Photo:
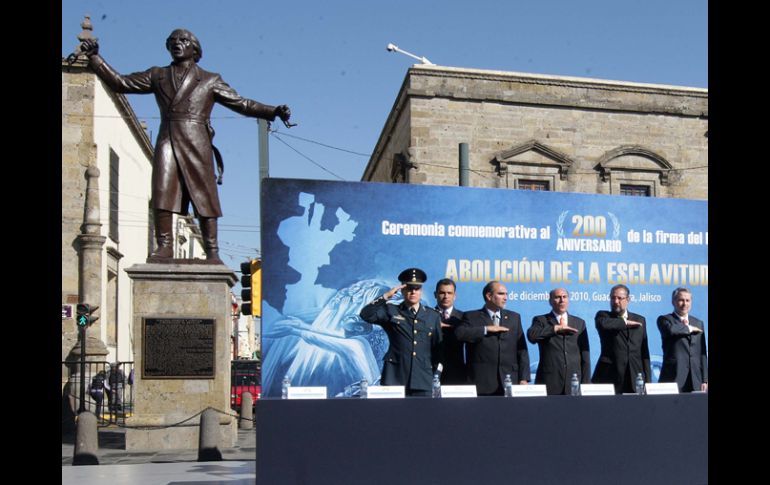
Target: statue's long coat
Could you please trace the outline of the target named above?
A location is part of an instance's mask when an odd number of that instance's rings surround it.
[[[171,66],[151,68],[145,71],[126,75],[119,74],[97,54],[90,57],[90,64],[96,73],[110,88],[119,93],[140,94],[154,93],[160,110],[161,122],[155,148],[152,178],[153,208],[186,214],[190,200],[200,217],[221,217],[222,213],[218,196],[212,146],[213,130],[210,124],[210,115],[215,102],[246,116],[261,118],[272,121],[275,117],[275,107],[267,105],[242,97],[223,80],[219,74],[208,72],[193,64],[177,89],[173,85]]]

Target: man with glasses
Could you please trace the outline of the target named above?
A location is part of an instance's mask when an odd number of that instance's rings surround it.
[[[401,283],[361,309],[360,315],[363,320],[383,327],[389,339],[389,348],[385,355],[381,378],[381,385],[403,385],[407,396],[431,397],[432,377],[439,362],[439,354],[442,337],[439,314],[433,309],[421,304],[422,287],[427,279],[426,273],[418,268],[409,268],[400,273],[398,278]],[[387,303],[399,290],[404,298],[399,305]]]
[[[601,347],[601,353],[592,378],[592,383],[613,383],[617,394],[626,393],[634,393],[635,381],[637,374],[641,373],[645,383],[651,382],[651,368],[645,317],[627,311],[630,294],[629,288],[624,285],[615,285],[610,292],[610,299],[611,311],[598,311],[595,317],[595,324],[600,337]]]

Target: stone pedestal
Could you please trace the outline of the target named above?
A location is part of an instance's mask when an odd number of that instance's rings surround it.
[[[198,445],[200,415],[182,424],[176,424],[204,411],[208,406],[230,414],[230,376],[232,317],[230,289],[237,281],[234,273],[224,265],[177,263],[168,264],[137,264],[125,270],[132,280],[133,302],[133,347],[135,359],[134,398],[134,415],[126,420],[126,450],[196,449]],[[148,355],[158,350],[148,350],[145,340],[145,322],[157,322],[159,318],[173,320],[177,331],[173,339],[184,339],[184,320],[197,321],[214,321],[213,338],[208,349],[199,348],[192,352],[183,349],[168,356],[170,368],[185,367],[184,359],[195,359],[195,351],[213,352],[213,371],[207,376],[187,376],[159,375],[157,365],[150,369],[145,363],[166,359],[162,355]],[[237,437],[237,419],[219,413],[220,447],[226,448],[235,446]],[[157,429],[132,429],[136,426],[153,426]]]
[[[62,431],[66,433],[76,432],[76,418],[80,404],[80,388],[81,376],[85,382],[86,398],[88,409],[94,409],[95,403],[88,393],[88,388],[97,369],[88,363],[95,362],[101,363],[107,361],[108,350],[100,339],[91,335],[93,331],[90,327],[86,332],[86,357],[85,376],[80,375],[81,345],[80,340],[73,346],[66,358],[66,369],[62,369],[62,375],[69,376],[62,386]]]

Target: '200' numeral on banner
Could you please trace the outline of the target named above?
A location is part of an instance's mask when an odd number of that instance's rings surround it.
[[[571,221],[576,224],[572,234],[576,237],[606,237],[607,231],[607,227],[606,218],[603,216],[577,215],[573,215]]]

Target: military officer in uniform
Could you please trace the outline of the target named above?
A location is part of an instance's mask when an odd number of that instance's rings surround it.
[[[406,396],[431,396],[432,376],[439,362],[439,354],[442,337],[439,314],[433,309],[421,304],[422,288],[427,278],[426,273],[418,268],[409,268],[400,273],[398,278],[401,284],[365,306],[360,313],[361,318],[370,323],[382,326],[389,339],[389,348],[385,355],[381,379],[382,385],[404,385]],[[398,305],[387,303],[399,290],[405,299]]]

